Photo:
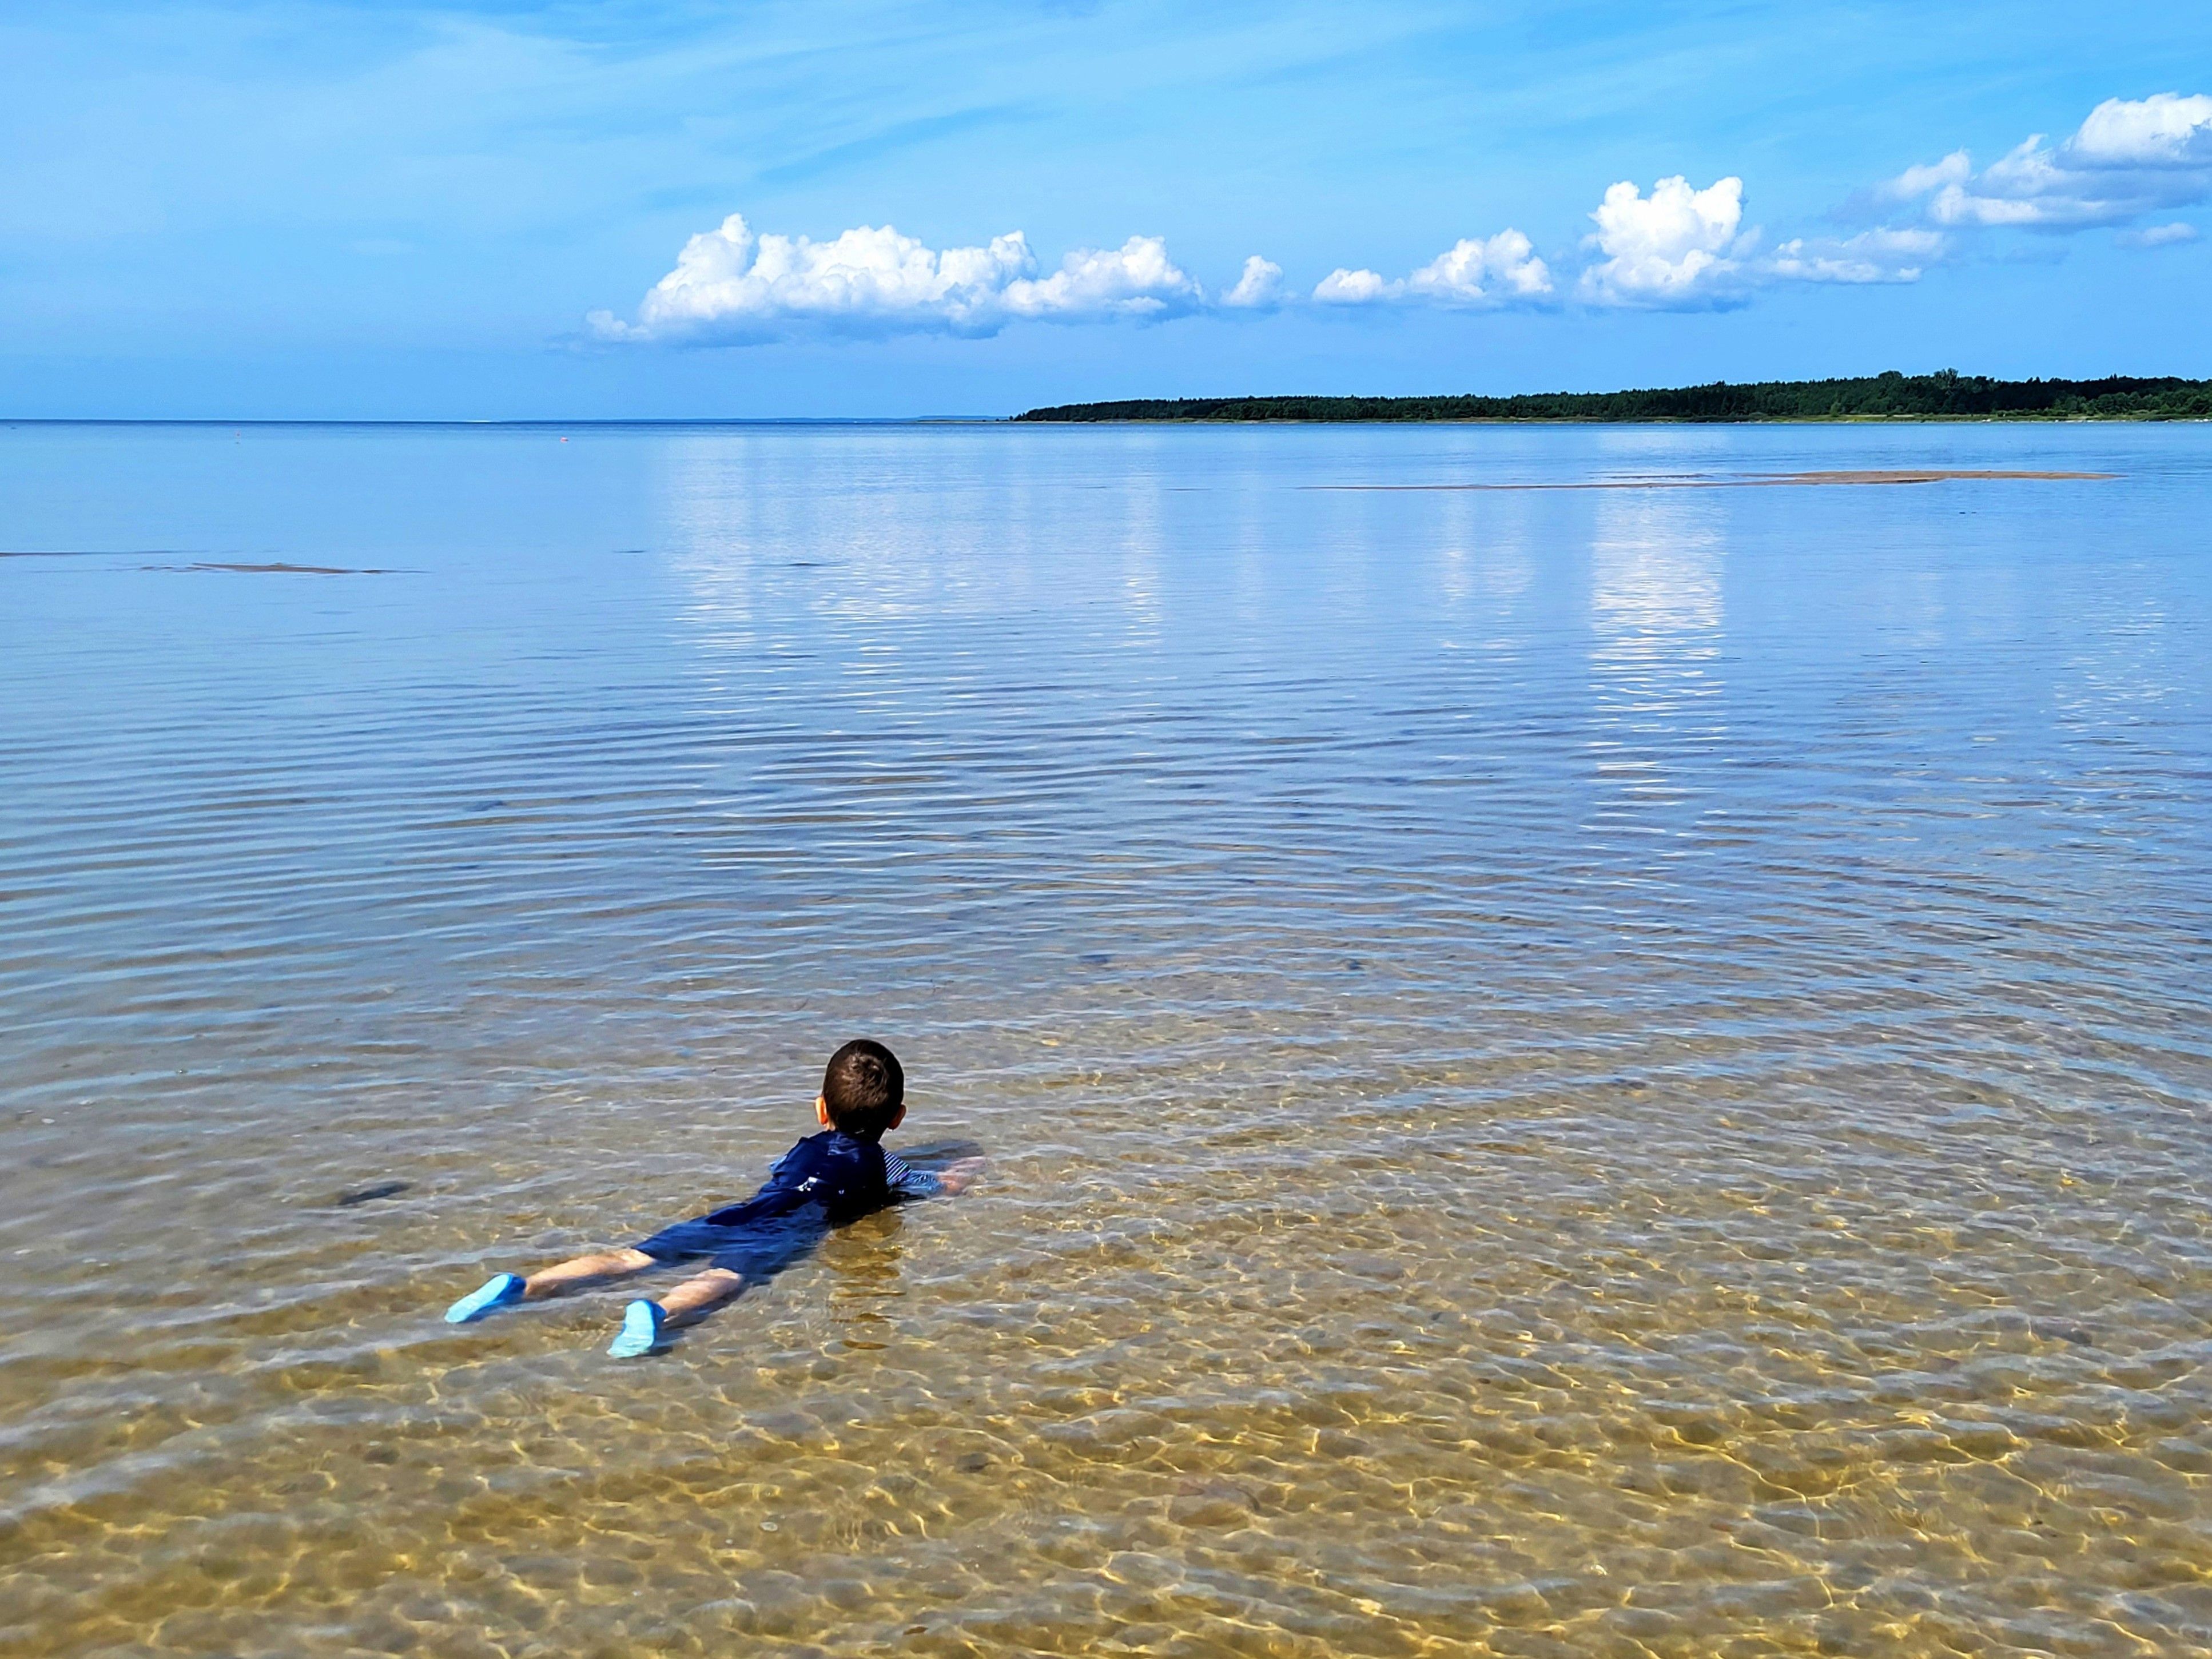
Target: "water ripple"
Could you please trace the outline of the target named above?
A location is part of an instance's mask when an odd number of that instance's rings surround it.
[[[9,545],[72,550],[0,561],[0,1121],[9,1176],[0,1246],[0,1631],[24,1654],[681,1651],[1336,1655],[2190,1650],[2211,1644],[2212,1165],[2212,738],[2203,652],[2212,442],[2195,428],[1083,431],[919,428],[382,432],[260,428],[213,470],[193,429],[21,428],[0,435]],[[921,1139],[981,1142],[993,1165],[977,1194],[865,1220],[656,1362],[621,1370],[600,1355],[617,1304],[589,1296],[459,1332],[434,1313],[485,1270],[623,1239],[743,1193],[806,1122],[822,1056],[859,1030],[899,1047]],[[1310,490],[1925,467],[2118,473],[2117,480],[1957,481],[1930,490]],[[391,573],[304,582],[276,565]]]

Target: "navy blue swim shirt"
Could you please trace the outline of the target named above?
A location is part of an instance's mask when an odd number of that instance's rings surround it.
[[[942,1189],[935,1176],[915,1171],[878,1144],[832,1129],[799,1140],[773,1168],[766,1182],[747,1200],[666,1228],[632,1247],[663,1264],[708,1257],[710,1266],[739,1273],[749,1280],[766,1278],[809,1255],[829,1231],[892,1202],[933,1195]]]

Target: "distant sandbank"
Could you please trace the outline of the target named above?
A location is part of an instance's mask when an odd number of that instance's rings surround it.
[[[2123,476],[2112,472],[2000,469],[1882,469],[1879,470],[1833,470],[1717,477],[1683,477],[1568,482],[1533,482],[1304,485],[1308,489],[1340,491],[1522,491],[1711,489],[1833,485],[1915,484],[1962,480],[2046,480],[2109,481]]]

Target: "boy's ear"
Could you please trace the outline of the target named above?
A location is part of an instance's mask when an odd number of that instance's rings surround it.
[[[830,1126],[830,1119],[825,1097],[818,1095],[816,1102],[818,1122],[824,1127]]]
[[[888,1126],[888,1130],[896,1130],[902,1122],[907,1112],[906,1108],[902,1103],[897,1113]]]

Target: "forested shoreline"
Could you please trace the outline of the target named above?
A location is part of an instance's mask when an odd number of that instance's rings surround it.
[[[2212,380],[2115,376],[2087,380],[2004,380],[1947,371],[1913,377],[1894,371],[1863,378],[1732,384],[1596,392],[1392,397],[1249,396],[1234,398],[1144,399],[1059,405],[1027,410],[1012,419],[1029,422],[1411,422],[1484,421],[1738,422],[1774,421],[2070,419],[2160,421],[2212,418]]]

